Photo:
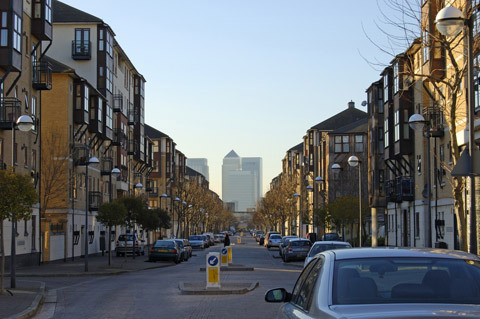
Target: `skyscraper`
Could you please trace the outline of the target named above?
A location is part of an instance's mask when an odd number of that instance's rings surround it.
[[[206,180],[209,181],[209,173],[208,160],[205,158],[187,158],[187,160],[186,165],[191,168],[205,176]]]
[[[257,157],[242,158],[233,150],[227,154],[223,160],[222,171],[222,200],[225,202],[230,202],[235,204],[235,211],[245,211],[256,208],[256,202],[261,198],[262,184],[262,159]]]

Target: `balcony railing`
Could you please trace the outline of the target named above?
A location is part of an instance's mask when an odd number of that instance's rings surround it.
[[[6,97],[2,98],[4,99],[0,99],[0,129],[12,129],[14,126],[15,121],[16,121],[20,114],[21,106],[21,101],[16,98]]]
[[[97,211],[100,206],[102,203],[102,196],[101,192],[97,191],[89,191],[89,210],[92,211]]]
[[[138,145],[137,141],[132,139],[133,140],[129,140],[128,143],[127,154],[130,155],[135,155],[138,151]]]
[[[149,187],[151,188],[147,188],[148,196],[153,198],[158,197],[159,193],[158,195],[158,187]]]
[[[87,145],[83,144],[75,144],[74,148],[73,149],[73,162],[75,166],[79,166],[86,165],[88,159],[89,149]]]
[[[136,109],[134,109],[133,104],[131,104],[128,110],[127,120],[127,124],[130,125],[135,125],[135,123],[138,123],[138,117]]]
[[[125,134],[124,133],[121,128],[115,128],[114,131],[112,143],[115,146],[124,146],[126,142],[127,139]]]
[[[91,58],[91,42],[89,41],[74,40],[73,42],[72,40],[72,58],[75,60],[90,60]]]
[[[46,61],[36,61],[33,66],[33,76],[32,85],[34,89],[41,90],[51,90],[52,86],[52,68],[50,63]]]
[[[103,157],[101,160],[101,175],[110,175],[113,168],[113,159],[110,157]]]
[[[396,202],[398,203],[404,201],[414,201],[414,178],[407,176],[399,176],[392,180],[386,181],[385,185],[387,202]]]

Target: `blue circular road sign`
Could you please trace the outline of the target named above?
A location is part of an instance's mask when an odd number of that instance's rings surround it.
[[[218,258],[215,256],[210,256],[208,259],[208,264],[211,266],[216,266],[218,263]]]
[[[228,251],[227,248],[222,248],[222,254],[227,254]]]

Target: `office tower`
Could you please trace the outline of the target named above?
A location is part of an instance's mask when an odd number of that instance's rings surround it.
[[[262,182],[262,159],[257,157],[242,158],[233,150],[227,154],[223,160],[222,171],[222,198],[225,203],[235,203],[235,211],[246,211],[250,209],[255,209],[257,200],[259,200],[261,196]]]
[[[187,158],[187,160],[186,165],[191,168],[200,173],[205,177],[208,182],[209,180],[209,171],[208,160],[205,158]]]

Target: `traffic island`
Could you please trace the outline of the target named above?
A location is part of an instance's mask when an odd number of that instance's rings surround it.
[[[248,267],[244,265],[238,264],[231,264],[228,266],[221,266],[220,269],[221,272],[226,271],[254,271],[254,267]],[[206,268],[201,266],[200,271],[206,271]]]
[[[182,294],[196,295],[213,295],[236,294],[244,294],[254,290],[260,284],[257,282],[222,282],[220,286],[221,287],[209,288],[206,287],[206,282],[179,282],[179,288]]]

